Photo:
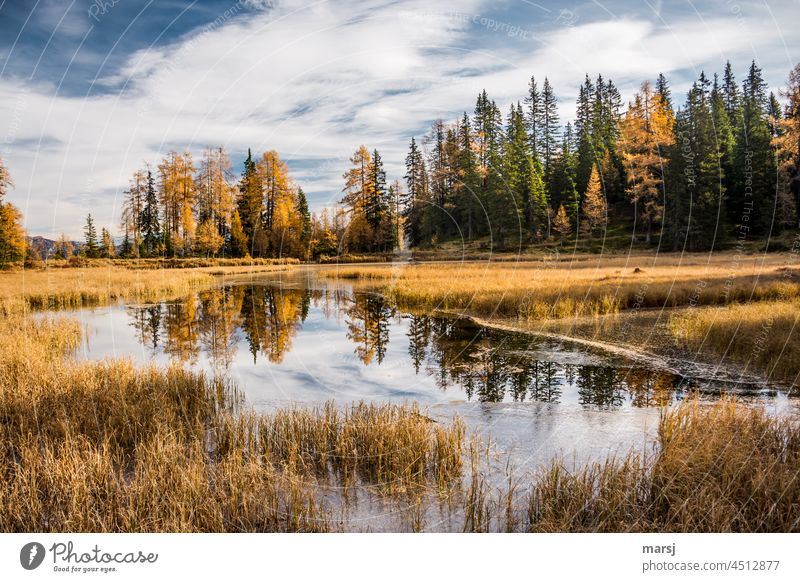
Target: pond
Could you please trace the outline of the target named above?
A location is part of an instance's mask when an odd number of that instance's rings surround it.
[[[713,399],[724,390],[738,389],[747,399],[778,410],[795,407],[794,401],[778,390],[749,386],[729,386],[716,381],[688,377],[648,367],[580,345],[477,326],[468,319],[402,312],[378,294],[354,291],[352,287],[299,277],[276,279],[267,277],[206,290],[172,301],[143,305],[124,305],[78,311],[86,332],[79,358],[132,357],[135,361],[163,363],[177,361],[212,374],[224,374],[234,380],[250,406],[263,410],[290,405],[319,405],[330,400],[343,406],[356,401],[418,402],[436,419],[461,414],[470,427],[489,434],[500,450],[512,455],[517,466],[536,465],[560,454],[581,463],[644,446],[657,427],[659,407],[676,403],[693,390]]]

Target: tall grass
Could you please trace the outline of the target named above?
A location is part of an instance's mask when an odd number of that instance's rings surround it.
[[[739,304],[710,309],[698,309],[675,313],[670,316],[668,328],[676,340],[688,349],[713,357],[724,357],[754,371],[765,372],[766,376],[774,380],[796,381],[800,372],[800,301],[795,299],[790,301],[771,301],[749,304]]]
[[[331,484],[341,491],[366,482],[379,495],[404,493],[415,488],[447,487],[460,476],[464,427],[458,419],[446,426],[432,421],[415,407],[358,404],[343,412],[330,405],[316,410],[289,410],[266,415],[237,411],[237,394],[223,379],[211,379],[177,366],[136,368],[128,361],[77,362],[68,356],[79,340],[78,327],[70,320],[0,319],[0,514],[0,531],[322,531],[337,527],[334,511],[327,507],[321,484]]]
[[[470,499],[466,505],[465,524],[475,523],[470,514],[472,505],[495,509],[492,529],[540,532],[800,532],[800,427],[796,420],[769,416],[763,410],[746,407],[727,397],[712,405],[692,399],[663,414],[659,424],[657,446],[653,452],[635,453],[571,469],[562,460],[555,460],[528,479],[521,479],[513,485],[522,491],[515,506],[502,513],[496,510],[508,502],[508,492],[485,493],[477,500]]]
[[[201,287],[213,284],[215,280],[211,274],[189,270],[139,271],[113,268],[99,268],[10,272],[0,274],[0,316],[27,312],[32,310],[67,309],[98,305],[120,300],[152,301],[182,294]]]
[[[574,263],[560,261],[441,264],[327,268],[319,271],[323,277],[355,280],[376,288],[405,308],[435,308],[447,310],[463,310],[477,315],[511,317],[527,320],[590,316],[615,313],[630,309],[671,308],[689,305],[717,305],[738,302],[793,298],[800,295],[800,286],[786,277],[782,258],[774,255],[762,260],[740,261],[732,277],[731,257],[723,254],[706,262],[688,261],[672,256],[656,259],[651,257],[576,259]]]

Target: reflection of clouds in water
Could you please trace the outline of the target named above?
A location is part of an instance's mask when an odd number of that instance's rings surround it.
[[[349,289],[325,292],[256,285],[209,290],[178,301],[145,306],[112,307],[81,311],[78,315],[90,334],[78,357],[98,359],[109,355],[165,365],[174,359],[210,373],[222,372],[234,381],[250,405],[262,410],[294,404],[315,406],[331,400],[343,406],[356,401],[420,402],[436,418],[445,419],[458,412],[471,428],[490,435],[499,451],[508,451],[519,471],[562,454],[567,465],[600,459],[644,445],[656,432],[660,405],[672,403],[684,393],[675,389],[682,379],[667,373],[627,366],[624,361],[563,343],[547,341],[525,335],[481,328],[465,321],[398,313],[377,296],[353,295]],[[786,397],[768,398],[769,405],[777,409],[788,406]]]
[[[464,320],[402,314],[376,294],[354,294],[348,289],[312,290],[262,284],[233,286],[209,290],[175,301],[152,305],[81,312],[81,317],[94,332],[83,357],[132,356],[138,360],[166,363],[174,359],[206,371],[226,373],[236,381],[250,403],[259,407],[290,403],[318,404],[331,400],[344,404],[357,400],[416,401],[427,405],[446,402],[542,402],[568,406],[590,406],[605,410],[671,404],[693,385],[669,373],[645,369],[581,348],[521,334],[481,328]]]

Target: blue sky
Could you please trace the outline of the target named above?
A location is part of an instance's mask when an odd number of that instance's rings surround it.
[[[91,210],[100,225],[114,227],[119,221],[121,196],[133,171],[147,161],[155,164],[169,149],[190,150],[198,157],[205,146],[226,146],[238,170],[248,147],[255,152],[276,148],[288,162],[295,180],[308,192],[313,210],[336,203],[348,157],[361,143],[381,151],[391,178],[400,177],[409,137],[422,135],[436,118],[450,120],[473,108],[476,94],[485,88],[506,112],[510,102],[523,98],[529,76],[549,77],[558,96],[562,122],[572,118],[576,90],[585,73],[613,78],[627,101],[641,82],[662,72],[671,80],[677,103],[699,71],[716,72],[730,59],[740,81],[751,59],[757,59],[771,88],[777,91],[800,56],[800,43],[795,28],[800,11],[800,0],[655,2],[579,2],[391,0],[215,0],[207,1],[61,0],[0,1],[0,153],[11,171],[17,186],[7,199],[23,208],[29,233],[54,237],[63,232],[78,238],[84,215]]]

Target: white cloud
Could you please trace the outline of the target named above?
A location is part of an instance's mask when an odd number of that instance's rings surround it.
[[[396,4],[351,1],[347,2],[285,2],[261,12],[243,14],[168,46],[136,52],[99,84],[119,92],[85,99],[55,95],[54,89],[10,79],[0,80],[0,119],[7,120],[7,157],[18,186],[11,199],[26,209],[30,231],[52,235],[63,230],[77,237],[83,215],[90,209],[101,224],[112,224],[120,212],[114,194],[125,188],[128,176],[146,160],[154,162],[171,147],[199,151],[208,144],[221,144],[234,151],[276,149],[286,158],[305,160],[296,177],[318,207],[336,198],[348,154],[361,143],[380,148],[392,178],[400,175],[408,138],[437,117],[452,118],[474,106],[475,95],[484,87],[506,112],[508,102],[522,98],[529,75],[548,76],[562,100],[562,121],[571,116],[574,95],[585,72],[614,78],[625,91],[657,73],[710,65],[718,71],[726,58],[752,58],[754,47],[765,53],[777,42],[774,27],[762,12],[751,12],[752,24],[744,35],[735,15],[722,15],[703,22],[695,17],[679,21],[607,20],[548,30],[530,39],[486,37],[492,33],[450,13],[450,3],[413,0]],[[483,14],[491,10],[489,0],[469,0],[458,4],[460,14]],[[48,151],[36,151],[39,136],[47,137]],[[317,168],[309,168],[307,160],[321,160]]]

